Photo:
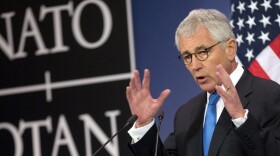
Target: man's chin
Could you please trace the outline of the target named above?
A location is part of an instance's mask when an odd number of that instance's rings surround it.
[[[207,92],[212,93],[215,91],[215,87],[212,86],[200,85],[199,86],[202,90]]]

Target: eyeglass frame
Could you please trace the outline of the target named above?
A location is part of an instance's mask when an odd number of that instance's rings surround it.
[[[178,56],[178,60],[179,59],[183,62],[184,62],[185,65],[191,65],[192,63],[192,57],[193,59],[192,55],[194,55],[197,59],[201,61],[205,61],[209,56],[209,53],[212,48],[221,43],[223,42],[220,41],[216,43],[215,44],[210,46],[206,48],[204,48],[193,53],[184,53]],[[197,57],[198,53],[203,53],[201,52],[206,52],[206,56],[205,59],[202,59]],[[185,55],[191,55],[191,59],[190,63],[186,63],[186,62],[183,56]]]

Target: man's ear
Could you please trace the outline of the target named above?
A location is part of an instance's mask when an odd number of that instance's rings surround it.
[[[226,43],[225,48],[226,54],[228,58],[230,61],[234,60],[236,55],[237,55],[237,43],[235,39],[233,38],[231,38],[227,40]]]

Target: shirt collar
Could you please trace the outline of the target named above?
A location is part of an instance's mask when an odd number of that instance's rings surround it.
[[[240,64],[238,64],[236,69],[230,74],[230,77],[234,85],[235,87],[238,81],[239,81],[241,77],[244,72],[244,70]]]

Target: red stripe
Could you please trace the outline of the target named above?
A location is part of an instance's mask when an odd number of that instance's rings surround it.
[[[256,59],[250,64],[250,65],[248,69],[252,74],[258,77],[264,78],[265,79],[269,79],[270,81],[270,78],[259,64]]]
[[[270,45],[271,48],[275,53],[278,57],[280,60],[280,35],[279,35],[270,43],[269,47]]]

